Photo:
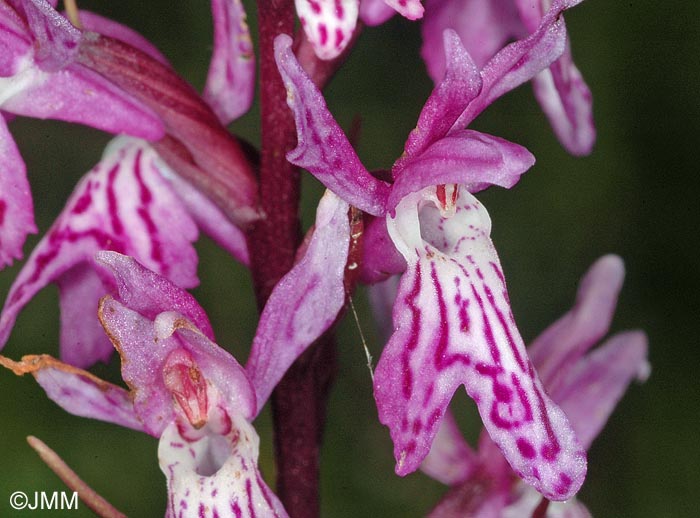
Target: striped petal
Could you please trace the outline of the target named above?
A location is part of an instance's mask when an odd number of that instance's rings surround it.
[[[292,42],[290,36],[280,35],[275,41],[275,50],[277,64],[287,89],[287,101],[294,114],[296,123],[298,143],[296,148],[287,154],[287,159],[294,164],[307,170],[333,192],[352,205],[372,215],[384,215],[385,205],[389,192],[389,185],[375,178],[365,169],[344,133],[328,110],[324,98],[308,76],[304,72],[293,54],[291,47]]]
[[[385,349],[375,371],[374,385],[380,420],[389,427],[393,440],[398,474],[404,475],[415,470],[426,456],[454,391],[462,384],[476,403],[485,427],[516,473],[551,500],[564,500],[576,493],[585,478],[586,458],[564,414],[547,396],[529,360],[511,312],[501,266],[490,238],[490,218],[481,204],[461,185],[448,193],[434,187],[408,196],[396,207],[396,216],[388,218],[389,232],[397,248],[406,258],[408,268],[401,280],[393,314],[395,331]]]
[[[60,216],[34,250],[13,284],[0,317],[0,345],[6,343],[18,313],[38,291],[48,284],[56,281],[74,267],[91,263],[95,253],[100,250],[111,249],[131,255],[156,272],[165,276],[179,286],[192,287],[198,283],[196,275],[197,255],[191,243],[198,237],[197,228],[159,170],[159,161],[154,151],[142,142],[124,138],[118,139],[106,150],[103,160],[81,180]],[[78,343],[73,340],[62,344],[62,349],[77,347],[83,352],[75,354],[82,359],[77,365],[88,366],[98,359],[88,354],[91,350],[104,351],[104,347]],[[82,314],[84,319],[94,318],[96,308],[82,300],[62,297],[61,304],[76,304],[79,308],[61,309],[75,315]]]
[[[203,97],[212,108],[222,123],[226,125],[243,114],[250,108],[254,93],[255,59],[244,8],[240,0],[212,0],[211,4],[214,26],[214,47],[207,78],[203,93]]]
[[[167,518],[284,518],[288,516],[282,505],[263,480],[257,466],[259,450],[259,438],[253,427],[240,415],[227,412],[224,407],[217,405],[212,409],[206,428],[198,433],[199,437],[193,439],[189,433],[187,422],[173,422],[164,430],[159,443],[158,454],[160,466],[167,479],[168,487]]]
[[[327,60],[337,57],[347,45],[351,38],[356,26],[359,7],[359,0],[295,0],[296,10],[302,26],[318,57]]]

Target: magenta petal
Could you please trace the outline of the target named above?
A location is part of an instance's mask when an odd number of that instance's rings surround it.
[[[389,232],[409,265],[401,280],[393,315],[395,331],[385,349],[375,371],[374,386],[380,420],[389,427],[393,440],[398,474],[404,475],[415,470],[427,454],[451,397],[459,385],[463,385],[476,403],[486,428],[516,473],[550,499],[563,501],[576,493],[583,481],[586,469],[585,453],[580,446],[564,414],[547,396],[531,365],[511,313],[502,271],[490,238],[490,220],[485,210],[462,186],[450,217],[443,216],[437,207],[442,205],[434,187],[411,195],[396,207],[396,218],[389,218]]]
[[[397,251],[387,231],[385,217],[380,217],[372,220],[365,228],[363,235],[363,254],[360,266],[360,280],[364,283],[371,284],[382,281],[391,275],[402,273],[406,270],[406,262],[402,255]]]
[[[451,412],[447,410],[436,434],[429,453],[422,462],[420,469],[432,478],[448,486],[454,486],[467,480],[478,466],[478,461],[475,453],[465,440],[455,421]]]
[[[360,0],[294,0],[299,19],[308,39],[311,43],[317,56],[322,59],[328,60],[337,57],[344,49],[350,41],[356,26]]]
[[[445,68],[445,53],[443,47],[442,33],[446,29],[453,29],[459,36],[464,46],[480,69],[505,45],[508,40],[523,31],[513,0],[427,0],[425,16],[422,21],[421,30],[423,41],[421,53],[432,79],[436,83],[442,78]]]
[[[126,306],[153,320],[161,313],[167,311],[176,311],[192,321],[197,328],[210,338],[214,339],[214,333],[206,313],[193,296],[164,277],[150,270],[131,257],[114,252],[102,251],[95,254],[95,261],[100,265],[106,268],[113,276],[119,300]]]
[[[533,78],[534,93],[562,145],[571,153],[575,155],[586,155],[591,152],[596,136],[592,110],[592,95],[581,74],[573,62],[570,50],[568,46],[560,58],[538,75]]]
[[[350,232],[347,204],[328,190],[319,203],[314,233],[304,256],[276,285],[262,313],[246,369],[256,391],[259,407],[261,407],[294,360],[324,332],[332,325],[345,302],[344,273],[348,255]]]
[[[444,52],[447,62],[447,67],[443,78],[433,91],[421,111],[416,127],[408,137],[405,147],[405,156],[395,166],[393,172],[395,178],[401,173],[401,164],[424,151],[426,147],[445,136],[467,106],[480,92],[482,84],[481,77],[476,66],[467,52],[462,45],[458,35],[453,30],[446,30],[443,35]]]
[[[352,205],[373,215],[382,215],[389,190],[388,184],[374,178],[364,167],[344,134],[328,110],[322,95],[302,69],[291,50],[292,39],[286,35],[279,35],[275,41],[275,52],[277,64],[287,89],[287,101],[295,116],[298,140],[297,148],[287,154],[288,160],[298,166],[306,169],[332,191]]]
[[[592,347],[608,332],[624,277],[624,265],[620,257],[613,255],[607,255],[597,260],[589,269],[580,282],[575,304],[572,309],[542,332],[530,345],[529,352],[532,361],[549,392],[554,393],[561,384],[566,382],[570,370],[588,350]]]
[[[178,285],[187,287],[196,285],[198,281],[196,275],[197,255],[191,244],[197,237],[197,229],[157,168],[157,155],[144,142],[118,138],[106,151],[103,160],[81,180],[58,219],[37,246],[15,280],[0,317],[0,344],[6,342],[18,313],[38,291],[80,263],[90,263],[98,250],[115,249],[135,257],[150,268],[166,276]],[[83,318],[91,318],[90,308],[86,306]],[[203,323],[193,318],[197,324],[205,328]],[[71,344],[62,344],[63,351]]]
[[[564,383],[555,391],[550,394],[558,403],[567,415],[582,445],[587,449],[600,432],[631,381],[635,379],[643,381],[648,377],[650,369],[647,359],[647,340],[644,333],[636,331],[615,335],[604,344],[577,362],[574,369],[570,371]]]
[[[22,258],[22,248],[28,234],[37,232],[34,220],[33,205],[24,163],[5,123],[4,117],[0,113],[0,179],[0,269],[12,264],[13,260]]]
[[[454,127],[459,128],[465,127],[496,99],[532,78],[551,64],[564,52],[567,36],[564,21],[560,14],[565,10],[577,4],[583,0],[554,0],[551,7],[543,17],[537,30],[526,38],[512,43],[500,51],[487,63],[482,71],[483,87],[480,94],[467,108]]]
[[[98,74],[81,65],[74,64],[59,73],[53,74],[33,69],[30,83],[20,92],[3,102],[2,109],[15,114],[44,119],[49,118],[84,124],[112,133],[123,133],[151,140],[157,140],[164,135],[163,124],[153,111]]]
[[[124,42],[144,52],[161,63],[169,66],[167,58],[146,38],[129,27],[121,24],[95,13],[81,9],[79,13],[82,30],[94,32],[114,38]]]
[[[375,324],[378,330],[379,338],[381,343],[386,343],[394,330],[392,322],[392,310],[397,293],[400,276],[395,275],[367,287],[367,293]]]
[[[35,60],[43,70],[54,72],[60,70],[74,61],[82,35],[68,20],[55,10],[53,6],[45,0],[13,0],[14,8],[20,13],[24,15],[34,39],[35,53]]]
[[[27,28],[25,22],[7,2],[0,2],[0,32],[4,35],[0,39],[0,78],[14,75],[18,66],[18,61],[23,57],[28,55],[32,46],[32,42],[30,36],[27,32]]]
[[[224,125],[239,117],[249,109],[254,95],[255,60],[244,8],[240,0],[212,0],[211,4],[214,26],[214,47],[207,78],[203,93],[204,98]]]
[[[82,368],[87,368],[99,361],[107,362],[111,356],[114,350],[99,321],[96,317],[100,298],[104,296],[107,290],[99,277],[87,262],[82,262],[72,268],[57,279],[59,290],[60,316],[61,320],[60,333],[60,347],[62,360],[69,364]]]
[[[393,187],[387,203],[387,208],[392,209],[407,195],[430,186],[453,183],[466,185],[469,192],[477,192],[491,185],[497,185],[507,188],[512,187],[535,162],[534,156],[523,147],[500,138],[470,130],[457,130],[428,147],[424,152],[408,161]]]
[[[287,514],[282,505],[263,480],[257,465],[259,450],[259,439],[253,427],[239,415],[223,413],[221,421],[227,420],[228,426],[220,430],[206,430],[204,436],[194,441],[182,433],[178,423],[172,423],[165,429],[159,442],[158,455],[160,466],[168,481],[168,497],[166,518],[196,518],[207,517],[230,518],[287,518]]]

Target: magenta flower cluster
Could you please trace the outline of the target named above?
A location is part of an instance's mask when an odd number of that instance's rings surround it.
[[[420,470],[451,487],[430,517],[584,517],[590,514],[575,498],[586,476],[586,452],[631,381],[648,375],[646,337],[641,331],[621,333],[592,349],[608,331],[625,272],[621,259],[611,254],[598,260],[583,278],[574,307],[526,348],[512,314],[504,274],[491,236],[491,219],[475,194],[491,186],[512,188],[536,160],[523,146],[467,128],[492,102],[528,81],[560,142],[571,154],[589,154],[595,141],[591,94],[573,61],[563,13],[582,0],[425,0],[283,0],[298,14],[298,33],[274,32],[260,53],[261,71],[276,67],[277,91],[262,84],[261,103],[292,124],[284,139],[297,143],[285,149],[263,132],[262,149],[253,153],[224,127],[251,107],[255,85],[255,54],[241,0],[212,0],[214,42],[207,82],[201,94],[187,84],[149,41],[129,28],[89,11],[57,12],[55,0],[0,0],[0,269],[21,258],[26,235],[37,232],[25,166],[8,128],[14,116],[56,119],[88,125],[115,134],[99,163],[80,180],[61,213],[27,258],[8,293],[0,317],[0,349],[9,341],[17,315],[50,282],[59,287],[61,319],[60,359],[34,354],[15,361],[0,355],[0,364],[19,374],[31,373],[53,401],[73,414],[142,431],[159,439],[158,462],[167,480],[167,517],[310,517],[288,507],[295,495],[274,495],[258,468],[259,438],[252,423],[295,362],[328,333],[343,314],[356,283],[371,284],[376,315],[391,326],[373,376],[373,388],[380,422],[389,427],[398,476]],[[422,56],[435,85],[406,141],[402,155],[382,172],[368,171],[324,102],[322,70],[337,68],[359,38],[363,25],[380,25],[397,12],[409,20],[421,19]],[[195,243],[201,230],[253,273],[262,310],[249,357],[243,365],[217,343],[206,312],[186,290],[198,285]],[[288,168],[307,171],[328,188],[319,202],[314,225],[277,278],[261,273],[274,245],[262,229],[272,217],[261,201],[271,191],[265,160],[285,152]],[[453,395],[462,385],[476,404],[485,429],[475,450],[465,442],[448,408]],[[111,358],[116,348],[127,389],[100,380],[85,369]],[[261,27],[283,27],[281,8],[262,1]],[[279,192],[279,212],[297,216],[293,193]]]

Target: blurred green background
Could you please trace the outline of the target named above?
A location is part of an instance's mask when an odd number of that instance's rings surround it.
[[[645,385],[633,385],[589,454],[589,475],[580,496],[595,517],[697,517],[696,493],[700,485],[698,306],[700,285],[697,264],[700,127],[698,98],[700,49],[700,4],[694,2],[660,3],[653,0],[614,2],[588,0],[567,15],[575,58],[594,94],[598,141],[592,156],[580,159],[568,156],[558,144],[526,85],[500,100],[475,122],[475,127],[525,145],[537,158],[537,163],[513,190],[491,189],[480,196],[493,218],[493,237],[505,269],[515,316],[526,342],[571,306],[579,277],[598,256],[614,251],[625,259],[628,272],[612,331],[641,327],[649,334],[652,375]],[[146,435],[66,414],[47,399],[31,377],[19,378],[4,370],[0,374],[0,516],[93,516],[83,504],[79,511],[12,512],[7,502],[12,491],[59,491],[65,488],[24,442],[30,433],[45,440],[94,488],[130,517],[163,516],[166,488],[156,460],[157,441]],[[418,472],[403,479],[394,476],[389,432],[378,423],[357,326],[348,317],[338,331],[341,369],[331,400],[323,459],[323,517],[422,517],[445,489]],[[398,155],[431,88],[418,54],[420,42],[418,24],[395,18],[384,26],[365,30],[350,60],[327,89],[328,104],[346,129],[356,114],[363,118],[359,152],[368,168],[388,167]],[[57,122],[16,120],[10,124],[29,170],[40,231],[48,229],[80,176],[97,162],[108,136],[90,129]],[[208,2],[127,1],[107,2],[92,1],[79,4],[128,24],[154,41],[179,72],[199,88],[203,85],[212,44]],[[244,362],[256,321],[251,287],[245,271],[204,238],[199,244],[201,286],[195,292],[211,317],[219,342]],[[26,353],[57,353],[58,319],[56,288],[50,286],[23,311],[4,354],[16,359]],[[274,479],[268,411],[255,423],[261,435],[261,465],[268,480]],[[359,320],[375,359],[382,347],[361,293],[358,299]],[[255,109],[230,127],[234,132],[257,144],[258,113]],[[472,406],[462,393],[456,400],[471,438],[478,429]],[[307,178],[304,192],[306,225],[311,219],[320,188]],[[0,272],[0,297],[5,297],[18,265]],[[117,365],[97,366],[97,374],[117,379]],[[27,254],[38,239],[34,235],[24,248]],[[253,28],[256,12],[251,4],[248,11]]]

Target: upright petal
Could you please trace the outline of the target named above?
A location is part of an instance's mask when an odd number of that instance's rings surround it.
[[[620,257],[615,255],[607,255],[597,260],[589,269],[581,280],[573,308],[541,333],[532,343],[529,348],[529,354],[543,382],[551,395],[568,378],[570,370],[576,365],[582,356],[608,332],[624,277],[624,265]]]
[[[463,385],[476,403],[486,428],[516,473],[551,500],[564,500],[572,496],[582,484],[586,469],[585,453],[578,443],[564,414],[547,396],[529,360],[511,312],[502,271],[490,238],[490,218],[481,204],[461,185],[453,204],[447,207],[435,187],[405,197],[396,209],[396,216],[389,219],[389,233],[409,265],[401,281],[393,315],[395,331],[385,349],[375,371],[374,385],[380,420],[389,427],[394,442],[397,474],[404,475],[415,470],[427,454],[451,397],[459,385]]]
[[[350,229],[347,204],[328,190],[319,203],[314,233],[304,256],[276,285],[262,313],[246,369],[255,388],[260,408],[289,367],[336,319],[345,301],[344,274],[348,256]]]
[[[575,155],[588,155],[591,151],[596,137],[596,133],[592,111],[592,95],[580,72],[573,61],[568,44],[562,56],[549,67],[533,78],[534,93],[562,145],[571,153]]]
[[[253,99],[255,86],[255,60],[244,8],[240,0],[212,0],[211,4],[214,26],[214,46],[206,82],[202,96],[212,108],[222,123],[226,125],[243,114],[249,109]]]
[[[295,0],[296,9],[302,26],[318,57],[327,60],[337,57],[344,49],[350,41],[356,26],[359,7],[359,0]]]
[[[630,383],[634,380],[645,381],[649,374],[650,368],[647,359],[647,339],[643,332],[625,332],[614,336],[601,346],[576,363],[563,384],[551,394],[567,415],[582,445],[587,449],[600,432]]]
[[[168,498],[166,518],[284,518],[288,516],[282,505],[265,483],[258,469],[259,439],[253,427],[239,415],[233,413],[229,414],[216,407],[221,416],[222,427],[209,431],[200,438],[194,441],[181,433],[181,425],[173,422],[164,431],[159,444],[158,453],[160,466],[168,481]]]
[[[12,264],[13,260],[22,258],[22,248],[28,234],[35,233],[37,229],[34,220],[33,205],[29,186],[26,175],[26,169],[23,161],[8,129],[2,114],[0,114],[0,177],[0,269]]]
[[[543,17],[536,31],[524,39],[512,43],[496,54],[482,69],[483,87],[480,94],[468,107],[453,128],[463,128],[476,118],[486,107],[501,96],[534,77],[561,56],[566,46],[566,28],[563,19],[560,15],[563,11],[580,3],[583,0],[554,0],[550,8]]]
[[[389,193],[389,185],[373,177],[364,167],[344,134],[328,110],[322,95],[302,69],[291,50],[291,37],[284,35],[279,35],[275,42],[276,61],[287,89],[287,101],[295,116],[298,141],[297,147],[286,155],[288,160],[298,166],[306,169],[328,188],[350,204],[373,215],[384,215],[385,203]]]
[[[482,85],[481,77],[476,66],[467,52],[462,45],[458,35],[453,30],[447,30],[443,32],[444,52],[447,64],[444,75],[429,97],[421,111],[416,127],[411,133],[406,141],[404,157],[394,166],[393,174],[395,178],[400,173],[401,163],[419,154],[427,147],[444,137],[468,105],[480,92]]]
[[[197,256],[191,244],[197,237],[197,229],[157,168],[157,154],[139,141],[124,139],[117,141],[106,150],[103,160],[79,183],[60,216],[34,250],[13,284],[0,317],[0,345],[6,342],[19,312],[37,292],[49,283],[56,281],[72,268],[84,262],[91,263],[94,255],[99,250],[112,249],[132,255],[154,270],[166,276],[180,286],[190,287],[197,284],[196,270]],[[83,306],[83,318],[93,318],[95,307]],[[85,358],[81,365],[87,366],[95,358]],[[69,348],[74,345],[64,343],[62,349]],[[94,350],[105,350],[97,345]]]

